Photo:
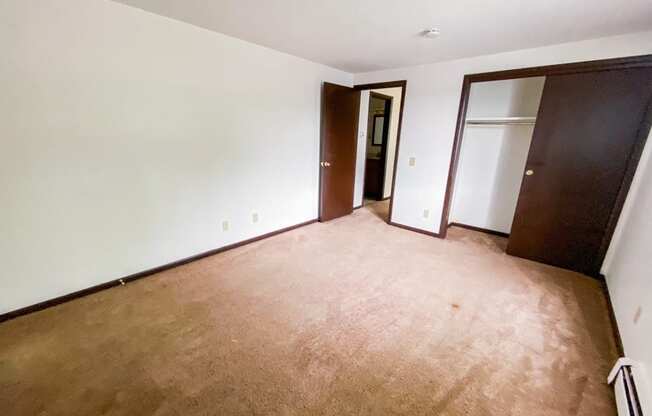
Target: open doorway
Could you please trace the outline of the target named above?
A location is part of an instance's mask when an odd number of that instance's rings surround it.
[[[370,92],[367,129],[363,191],[363,195],[364,201],[382,201],[385,197],[385,177],[387,161],[386,157],[389,137],[389,127],[391,115],[391,110],[393,97],[375,92]]]
[[[391,196],[392,198],[395,167],[399,137],[405,85],[396,82],[396,86],[384,84],[376,85],[356,86],[361,90],[358,132],[358,145],[356,161],[356,172],[354,196],[354,205],[357,209],[363,206],[385,222],[390,222]]]

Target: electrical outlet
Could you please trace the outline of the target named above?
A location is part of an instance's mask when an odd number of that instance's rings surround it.
[[[415,167],[416,162],[416,158],[414,157],[410,157],[409,160],[409,166],[413,167],[414,165]]]
[[[253,223],[257,223],[259,220],[259,214],[255,212],[253,213],[252,214],[252,221]]]
[[[423,212],[423,218],[429,218],[429,209],[425,209]]]
[[[228,231],[229,229],[229,222],[225,220],[225,221],[222,222],[222,230],[224,231]]]

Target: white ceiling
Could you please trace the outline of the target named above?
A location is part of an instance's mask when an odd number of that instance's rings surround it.
[[[123,3],[212,30],[347,71],[356,73],[500,52],[652,29],[652,0],[435,0],[150,0],[116,0]],[[434,26],[441,29],[441,36],[435,40],[419,37],[419,31]]]

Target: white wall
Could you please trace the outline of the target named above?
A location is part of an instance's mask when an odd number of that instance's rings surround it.
[[[352,75],[107,0],[45,0],[37,1],[0,1],[0,202],[2,213],[0,217],[0,314],[317,217],[320,107],[320,85],[322,80],[351,86]],[[250,219],[254,210],[260,214],[260,222],[254,225]],[[232,223],[229,232],[222,232],[222,220]]]
[[[538,111],[545,80],[545,77],[533,77],[496,81],[472,83],[467,112],[467,119],[482,118],[517,117],[521,116],[528,117],[536,117]]]
[[[467,125],[464,131],[449,221],[507,233],[510,232],[534,127],[533,125]],[[545,77],[535,77],[509,80],[475,83],[471,85],[467,115],[467,119],[505,117],[536,117],[545,81]]]
[[[364,173],[365,169],[368,120],[369,106],[370,92],[369,90],[361,91],[359,115],[358,134],[356,160],[355,180],[354,185],[354,198],[353,207],[360,207],[363,203],[364,181]]]
[[[643,365],[636,375],[638,380],[645,382],[638,389],[642,390],[643,414],[652,414],[652,381],[651,377],[652,365],[652,281],[651,277],[652,263],[651,249],[652,245],[652,205],[652,134],[650,134],[629,193],[602,271],[606,277],[609,292],[626,355]]]
[[[355,84],[400,80],[407,79],[407,84],[395,191],[393,198],[393,208],[392,221],[425,230],[438,232],[440,224],[463,76],[466,74],[525,67],[645,54],[652,53],[652,32],[640,33],[550,46],[425,65],[359,74],[355,75]],[[408,166],[409,157],[415,157],[415,167]],[[427,209],[431,215],[424,219],[423,212]]]

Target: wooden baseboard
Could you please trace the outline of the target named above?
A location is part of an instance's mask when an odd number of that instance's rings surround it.
[[[618,327],[612,302],[609,294],[605,276],[601,273],[598,278],[601,284],[604,296],[605,296],[609,315],[609,320],[610,318],[614,339],[615,337],[616,346],[620,357],[626,356],[625,354],[621,336]]]
[[[509,237],[509,234],[507,233],[502,232],[483,228],[464,224],[454,222],[449,224],[449,227],[454,226],[471,230],[486,233],[492,235],[494,235],[504,237]]]
[[[0,322],[2,322],[57,305],[113,287],[117,286],[161,272],[170,269],[213,255],[267,238],[308,225],[315,223],[317,219],[308,221],[274,231],[255,237],[211,250],[143,271],[87,288],[68,294],[35,304],[2,314],[0,314]]]
[[[441,238],[440,234],[433,232],[417,228],[404,225],[390,221],[386,222],[390,225],[407,230],[427,235],[438,238]]]

